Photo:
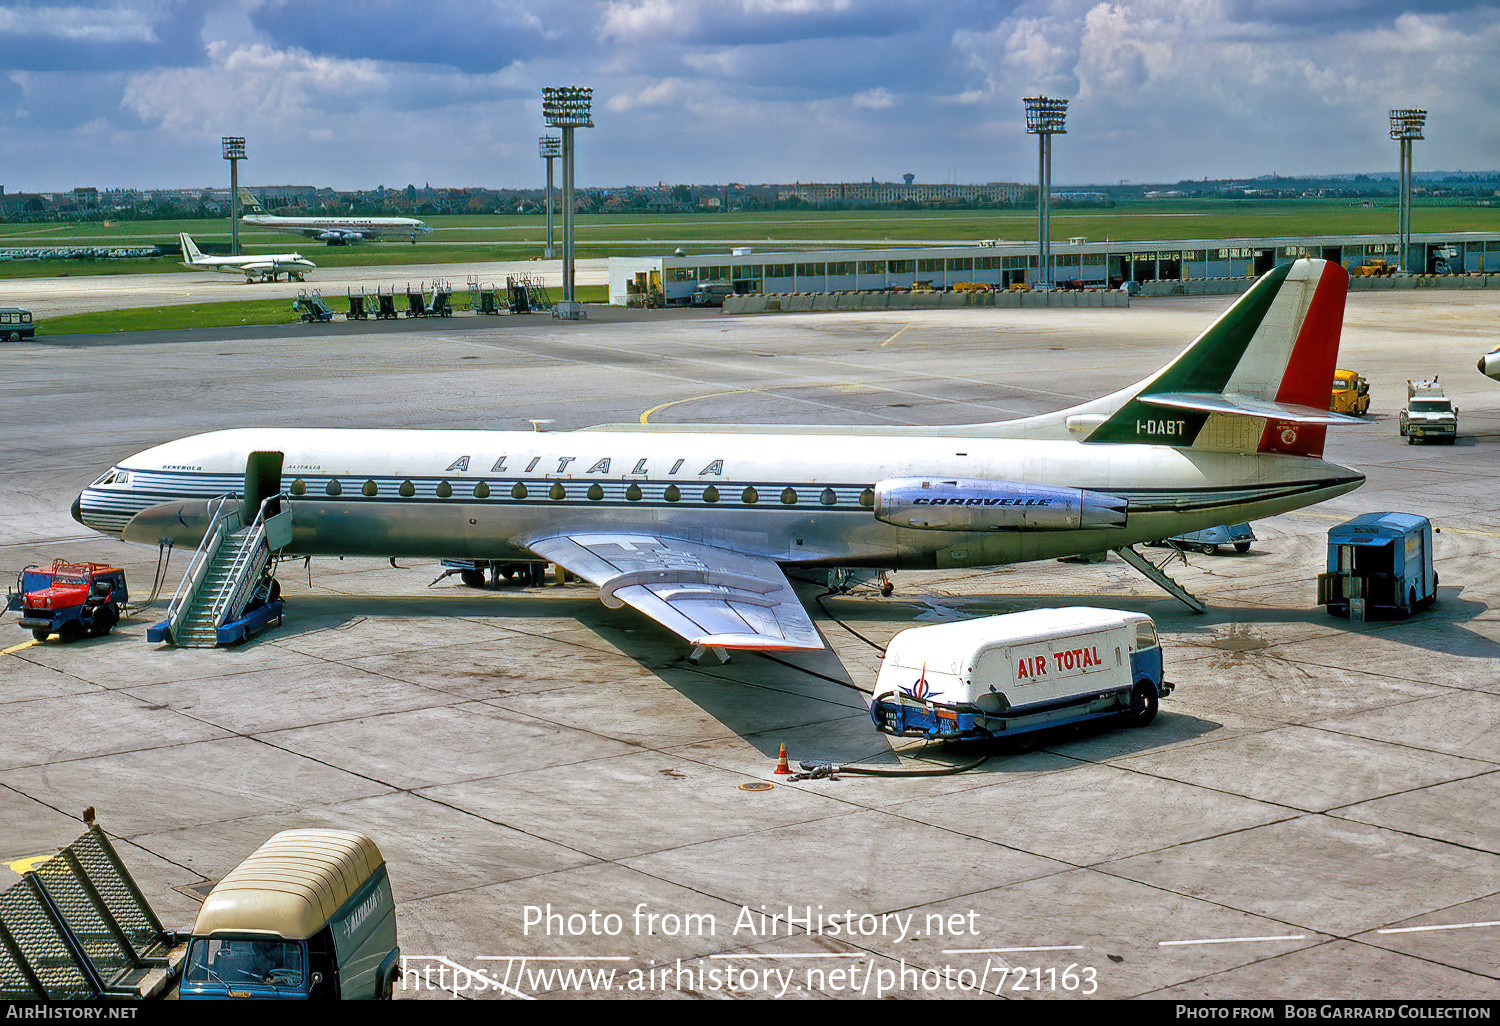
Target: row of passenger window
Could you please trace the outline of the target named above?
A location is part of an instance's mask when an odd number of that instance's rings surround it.
[[[562,482],[554,482],[545,492],[538,491],[537,497],[544,495],[552,501],[566,501],[569,497],[568,490]],[[533,494],[524,482],[515,482],[509,490],[509,497],[518,500],[530,498]],[[754,486],[747,486],[739,493],[739,501],[745,504],[760,503],[760,493]],[[722,497],[720,489],[711,484],[703,488],[700,499],[707,503],[718,503]],[[779,498],[783,505],[797,505],[801,498],[793,486],[782,489]],[[669,484],[663,492],[664,501],[675,502],[684,499],[684,490],[675,484]],[[603,501],[606,491],[599,482],[588,485],[585,495],[589,501]],[[473,498],[484,500],[493,496],[488,482],[478,481],[472,488]],[[824,506],[835,506],[839,500],[833,488],[823,488],[817,499]],[[624,492],[625,500],[640,501],[645,497],[639,483],[631,482]],[[360,488],[360,493],[367,497],[378,497],[381,488],[374,479],[367,479]],[[329,497],[343,495],[344,485],[337,479],[329,479],[324,490]],[[405,480],[397,488],[397,495],[409,498],[416,496],[416,487],[411,480]],[[438,498],[452,498],[455,489],[445,480],[439,482],[434,491]],[[291,495],[300,496],[307,493],[307,483],[301,478],[296,478],[289,489]],[[866,488],[859,497],[860,505],[873,507],[874,495],[872,489]]]

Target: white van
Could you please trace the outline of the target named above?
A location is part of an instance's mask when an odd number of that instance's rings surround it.
[[[993,737],[1117,716],[1133,726],[1144,726],[1155,717],[1159,700],[1174,688],[1163,679],[1162,655],[1153,621],[1143,613],[1086,607],[1035,610],[910,629],[898,633],[888,647],[878,676],[870,713],[877,729],[898,736],[955,739]]]

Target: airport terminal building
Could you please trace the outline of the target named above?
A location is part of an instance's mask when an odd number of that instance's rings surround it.
[[[938,289],[962,282],[981,282],[1000,287],[1039,283],[1037,243],[1029,241],[994,241],[961,246],[759,252],[746,247],[727,253],[650,257],[612,257],[609,261],[609,303],[626,305],[627,287],[641,272],[659,271],[667,302],[685,300],[700,283],[730,283],[737,293],[815,293],[882,290],[926,281]],[[1398,264],[1399,236],[1392,234],[1158,241],[1093,241],[1075,238],[1053,244],[1054,283],[1081,282],[1084,287],[1111,288],[1128,281],[1200,281],[1206,279],[1250,279],[1287,260],[1308,256],[1337,261],[1351,270],[1375,259]],[[1413,233],[1408,264],[1426,271],[1500,272],[1500,233]]]

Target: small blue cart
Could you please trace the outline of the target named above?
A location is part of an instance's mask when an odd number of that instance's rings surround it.
[[[1328,530],[1327,571],[1318,577],[1318,601],[1333,615],[1360,620],[1368,618],[1405,618],[1434,604],[1439,579],[1433,564],[1433,531],[1430,521],[1422,516],[1396,512],[1367,513]]]

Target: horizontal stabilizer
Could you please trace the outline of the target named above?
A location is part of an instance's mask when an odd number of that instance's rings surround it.
[[[1212,413],[1248,416],[1301,424],[1351,424],[1362,423],[1358,418],[1302,405],[1225,393],[1191,392],[1166,392],[1154,394],[1143,394],[1138,397],[1142,403]]]

